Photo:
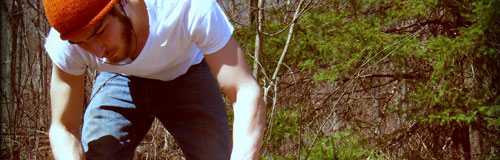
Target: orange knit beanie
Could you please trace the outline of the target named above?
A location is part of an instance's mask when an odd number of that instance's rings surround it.
[[[69,39],[78,34],[83,32],[91,27],[102,19],[114,6],[119,0],[43,0],[43,4],[47,18],[52,27],[56,29],[60,34],[60,38],[64,40]]]

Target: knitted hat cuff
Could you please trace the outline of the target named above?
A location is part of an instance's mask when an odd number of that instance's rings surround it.
[[[58,31],[62,40],[66,40],[71,38],[85,31],[90,28],[104,18],[107,13],[114,7],[118,0],[43,0],[43,4],[47,18],[52,27]]]

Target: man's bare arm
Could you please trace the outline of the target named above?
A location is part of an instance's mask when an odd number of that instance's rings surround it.
[[[58,68],[56,65],[53,66],[50,92],[51,94],[51,124],[49,134],[50,142],[55,159],[67,160],[74,159],[85,159],[83,148],[80,141],[80,134],[79,129],[81,122],[81,115],[83,107],[84,83],[84,76],[75,76],[67,73]]]
[[[257,159],[259,155],[260,146],[262,142],[263,134],[265,123],[265,114],[266,108],[261,95],[259,86],[252,74],[242,51],[237,42],[234,38],[231,38],[226,46],[215,53],[205,56],[206,59],[213,73],[216,77],[223,91],[233,104],[234,112],[233,135],[233,149],[231,159]]]

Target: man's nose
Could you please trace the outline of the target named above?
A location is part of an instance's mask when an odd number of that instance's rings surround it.
[[[100,44],[102,43],[95,42],[91,42],[90,44],[89,42],[89,46],[92,54],[93,54],[97,57],[99,58],[103,58],[105,55],[105,49],[104,45]]]

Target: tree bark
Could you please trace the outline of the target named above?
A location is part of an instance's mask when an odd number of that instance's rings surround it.
[[[258,3],[258,23],[257,21],[258,28],[255,40],[254,60],[253,67],[253,75],[256,79],[260,78],[258,77],[259,65],[259,59],[261,51],[261,36],[262,32],[263,8],[264,0],[259,0]],[[249,13],[252,15],[253,15],[253,13]],[[254,1],[256,0],[252,0],[250,1]]]
[[[462,125],[457,125],[457,127],[453,129],[452,135],[452,139],[454,146],[457,151],[461,151],[463,155],[459,157],[463,157],[467,160],[470,160],[471,158],[471,150],[469,129],[469,125],[465,125],[461,126]]]

